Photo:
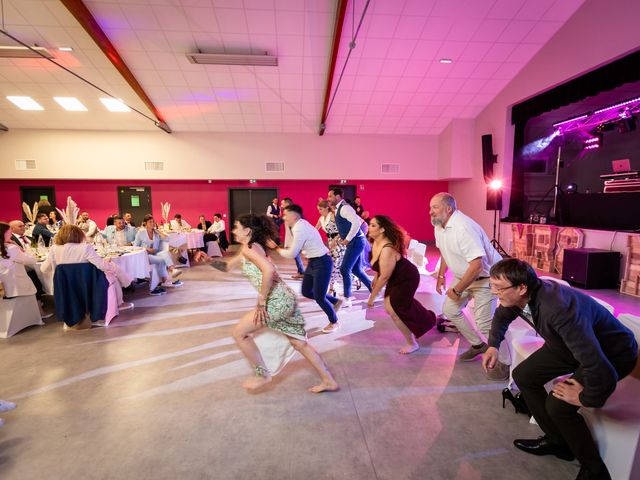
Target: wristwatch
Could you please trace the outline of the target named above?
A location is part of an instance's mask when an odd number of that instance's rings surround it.
[[[462,292],[458,292],[454,287],[452,287],[452,291],[459,297],[460,297]]]

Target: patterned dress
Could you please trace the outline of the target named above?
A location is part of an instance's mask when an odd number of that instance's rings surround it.
[[[306,340],[305,320],[298,307],[296,293],[275,273],[273,284],[266,300],[266,305],[268,316],[266,323],[267,327],[288,336],[302,340]],[[256,290],[260,291],[262,284],[262,272],[255,264],[243,258],[242,271]]]
[[[342,281],[340,270],[346,248],[347,247],[338,241],[335,247],[329,250],[333,260],[333,268],[329,288],[331,291],[335,290],[335,281]],[[338,229],[335,220],[330,214],[328,219],[325,223],[323,220],[322,225],[329,239],[329,243],[333,239],[341,240],[338,235]]]

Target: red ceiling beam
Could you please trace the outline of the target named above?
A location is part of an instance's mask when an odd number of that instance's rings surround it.
[[[61,0],[61,2],[70,12],[94,41],[142,101],[157,119],[160,128],[169,133],[171,132],[163,117],[144,90],[113,45],[82,0]]]
[[[333,85],[333,79],[335,72],[340,43],[348,2],[348,0],[339,0],[337,6],[336,17],[332,49],[331,61],[328,74],[325,92],[322,115],[318,133],[321,137],[325,131],[329,105],[331,97],[331,93]]]

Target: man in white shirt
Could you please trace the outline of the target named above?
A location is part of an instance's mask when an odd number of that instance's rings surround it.
[[[9,224],[12,235],[11,238],[12,242],[16,244],[21,249],[27,253],[27,249],[31,244],[31,238],[25,235],[25,226],[23,222],[19,220],[12,220]],[[44,291],[42,284],[32,264],[24,264],[26,272],[36,289],[36,297],[39,301],[44,293]],[[48,318],[53,315],[50,314],[43,318]]]
[[[128,212],[124,214],[123,218],[126,224],[133,227],[136,227],[135,222],[134,224],[133,218],[131,213]]]
[[[173,230],[177,230],[175,231],[181,230],[190,229],[191,227],[186,220],[183,220],[181,214],[180,215],[179,213],[174,215],[174,219],[170,221],[171,229]]]
[[[344,200],[342,188],[335,187],[328,191],[327,201],[335,208],[335,219],[339,234],[342,239],[342,244],[346,246],[342,264],[340,270],[343,279],[345,306],[350,306],[351,301],[352,277],[353,273],[371,293],[372,290],[371,281],[362,268],[362,255],[365,249],[366,239],[361,227],[364,222],[362,218],[358,216],[355,210]]]
[[[281,215],[282,212],[279,203],[278,198],[274,197],[271,204],[267,207],[267,211],[266,213],[268,217],[272,218],[278,229],[278,231],[283,222]]]
[[[493,265],[502,259],[499,253],[494,249],[482,228],[473,220],[458,210],[453,196],[443,192],[435,195],[430,202],[430,212],[431,222],[435,229],[436,244],[441,254],[441,260],[436,287],[438,294],[446,293],[446,297],[443,306],[443,314],[452,322],[472,346],[459,356],[459,361],[470,362],[489,348],[486,341],[491,328],[491,324],[497,301],[496,297],[491,291],[489,281],[489,271]],[[491,380],[505,380],[509,376],[508,355],[502,355],[502,359],[494,368],[488,371],[487,378]],[[462,311],[472,297],[474,301],[473,313],[476,326],[484,339],[471,326]],[[445,274],[448,269],[452,271],[454,278],[450,288],[446,289]]]
[[[80,214],[79,220],[78,218],[77,224],[83,231],[88,240],[88,241],[92,241],[98,230],[97,224],[92,220],[91,220],[88,212],[85,211]]]
[[[308,260],[302,284],[301,293],[307,298],[314,299],[326,314],[330,323],[323,329],[323,333],[331,333],[340,327],[335,310],[340,309],[341,301],[327,293],[333,267],[333,261],[317,229],[307,221],[302,218],[302,208],[294,203],[284,208],[283,218],[285,225],[290,228],[293,236],[290,248],[281,249],[272,241],[270,246],[277,249],[284,258],[293,258],[303,252]]]

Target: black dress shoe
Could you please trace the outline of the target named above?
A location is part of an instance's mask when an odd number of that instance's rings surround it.
[[[529,439],[520,439],[514,440],[514,445],[519,449],[527,453],[528,453],[540,456],[549,455],[554,455],[559,458],[564,460],[571,461],[575,458],[573,454],[569,448],[563,445],[560,445],[550,442],[546,435],[533,440]]]

